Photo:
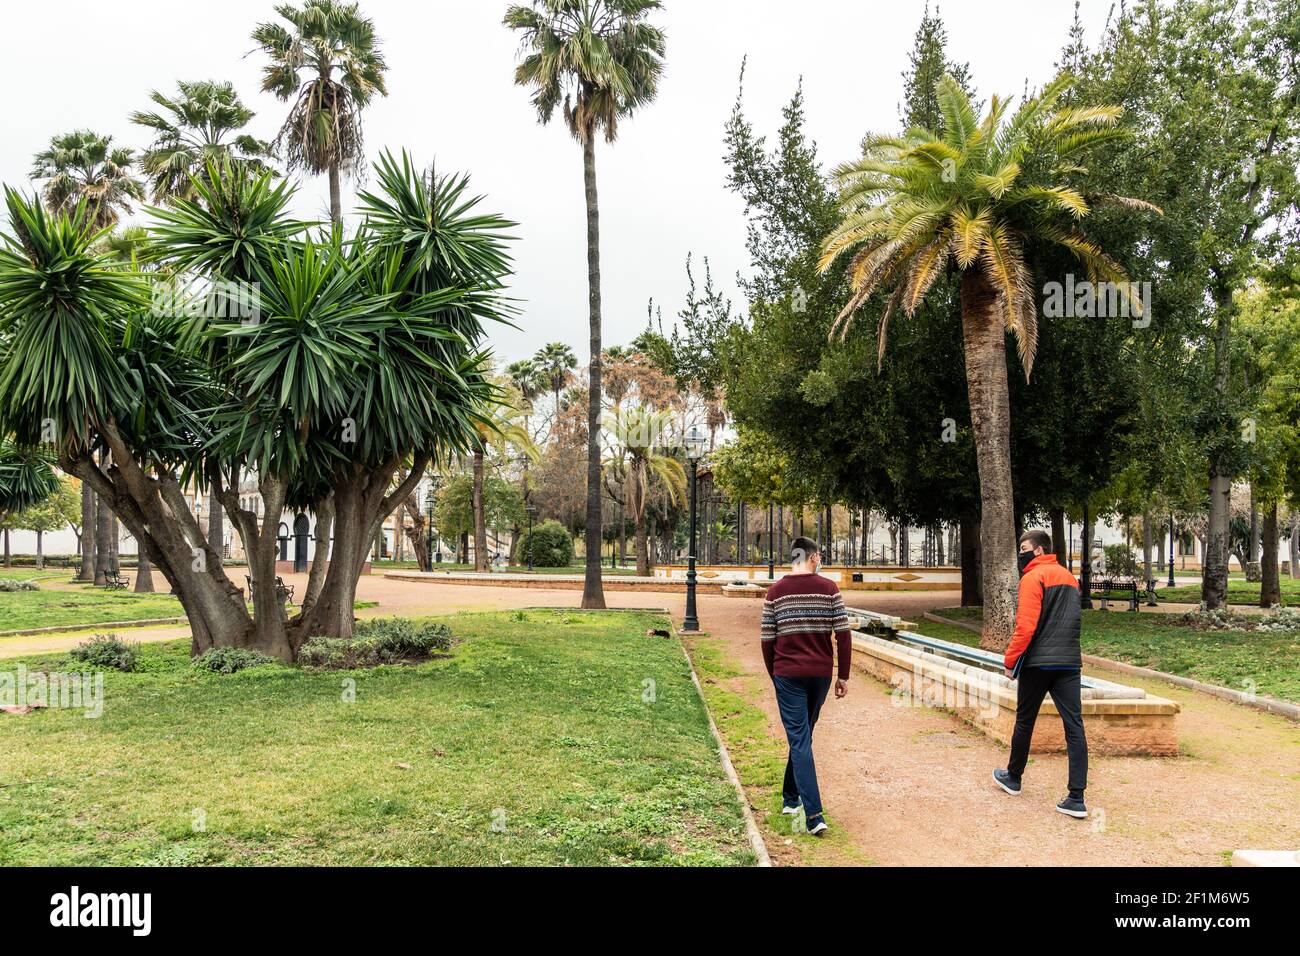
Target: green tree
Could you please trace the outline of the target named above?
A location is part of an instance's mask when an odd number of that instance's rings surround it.
[[[171,97],[155,90],[150,98],[160,111],[138,111],[131,114],[131,122],[154,131],[154,142],[140,155],[139,168],[150,180],[152,202],[161,203],[173,197],[195,198],[190,178],[202,175],[209,164],[219,168],[222,160],[231,159],[250,163],[260,169],[270,153],[270,145],[242,131],[256,114],[243,104],[229,82],[204,81],[190,82],[180,81],[177,95]]]
[[[599,133],[611,144],[617,137],[620,122],[654,99],[662,70],[665,44],[663,32],[648,22],[648,15],[661,9],[660,0],[533,0],[530,6],[513,5],[507,10],[504,25],[521,33],[523,55],[515,73],[516,83],[533,89],[533,103],[543,124],[549,123],[560,104],[569,130],[582,146],[586,204],[590,342],[585,583],[582,601],[583,608],[604,608],[600,560],[602,500],[601,477],[602,445],[600,435],[602,406],[601,373],[602,337],[599,225],[595,143]]]
[[[543,379],[553,394],[555,419],[558,420],[561,408],[560,392],[573,380],[573,370],[577,368],[578,362],[572,348],[563,342],[552,342],[542,347],[531,360],[537,375]]]
[[[251,36],[270,61],[263,69],[262,89],[283,101],[294,101],[275,142],[290,170],[305,170],[313,175],[328,174],[331,218],[337,224],[343,218],[340,185],[342,174],[360,175],[364,170],[365,158],[361,113],[376,95],[386,96],[385,75],[388,66],[379,49],[373,22],[359,13],[358,4],[328,0],[306,0],[300,8],[284,2],[275,11],[292,29],[275,22],[260,23]]]
[[[665,492],[671,503],[680,503],[686,495],[686,475],[681,461],[667,452],[664,446],[672,428],[672,413],[635,406],[628,409],[615,409],[607,415],[606,422],[613,441],[627,461],[626,488],[627,505],[635,525],[635,551],[638,575],[649,576],[653,562],[648,539],[647,512],[653,484],[657,485]]]
[[[113,227],[122,215],[131,212],[131,202],[144,199],[144,189],[132,172],[134,158],[131,149],[112,146],[112,137],[99,135],[87,129],[53,136],[49,148],[36,155],[31,175],[33,181],[44,181],[42,192],[46,202],[56,211],[72,211],[85,202],[85,212],[97,230]]]
[[[1005,647],[1014,625],[1016,539],[1010,451],[1010,414],[1004,329],[1013,332],[1026,374],[1030,373],[1037,344],[1037,307],[1024,251],[1027,237],[1061,246],[1077,257],[1093,281],[1106,281],[1131,294],[1128,276],[1113,258],[1075,226],[1092,208],[1081,192],[1081,153],[1121,137],[1118,106],[1056,109],[1068,81],[1058,80],[1006,120],[1006,103],[995,97],[981,122],[956,80],[945,76],[936,93],[946,122],[942,136],[917,128],[901,136],[868,136],[862,159],[837,169],[843,221],[825,240],[821,267],[827,271],[842,255],[850,254],[847,277],[853,296],[837,318],[845,332],[855,312],[878,288],[889,291],[877,341],[883,357],[890,316],[897,306],[911,316],[951,259],[961,271],[963,346],[981,492],[981,562],[984,599],[984,646]]]
[[[30,505],[18,514],[18,527],[35,533],[37,542],[36,567],[44,567],[43,537],[46,532],[59,530],[65,527],[77,527],[81,520],[81,500],[80,491],[73,479],[62,475],[57,481],[57,486],[48,498],[34,505]]]

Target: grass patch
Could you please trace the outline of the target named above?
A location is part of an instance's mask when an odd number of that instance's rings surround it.
[[[48,568],[41,569],[18,567],[0,567],[0,579],[25,581],[68,580],[75,572],[71,570],[56,569]]]
[[[53,709],[0,720],[0,865],[463,865],[752,864],[736,795],[719,764],[704,710],[677,642],[645,634],[665,622],[654,614],[624,613],[577,615],[537,611],[518,623],[505,612],[461,614],[443,618],[461,640],[452,658],[412,666],[384,666],[362,671],[315,672],[271,663],[224,676],[191,668],[186,643],[174,642],[141,646],[138,673],[106,673],[103,717]]]
[[[168,594],[137,594],[127,591],[108,591],[88,586],[69,590],[45,590],[30,592],[0,593],[0,631],[18,630],[81,624],[91,627],[98,624],[182,617],[184,613],[179,600]]]
[[[1233,604],[1258,606],[1261,592],[1261,585],[1257,583],[1248,583],[1242,578],[1229,578],[1227,602]],[[1191,585],[1172,588],[1162,587],[1157,592],[1158,600],[1179,603],[1199,604],[1201,600],[1201,585]],[[1300,580],[1284,574],[1279,581],[1283,606],[1300,606]]]
[[[1178,614],[1083,611],[1082,652],[1238,690],[1248,690],[1292,702],[1300,702],[1300,632],[1203,631],[1177,625]],[[921,627],[921,633],[977,646],[979,635],[950,625],[936,625],[926,621]],[[940,608],[934,612],[946,617],[977,622],[982,618],[980,608]]]

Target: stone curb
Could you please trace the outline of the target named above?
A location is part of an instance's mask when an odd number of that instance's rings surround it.
[[[1300,723],[1300,706],[1268,697],[1252,696],[1247,693],[1173,674],[1092,655],[1084,654],[1082,658],[1084,662],[1093,666],[1111,669],[1136,676],[1163,681],[1261,711],[1274,714]],[[925,611],[922,617],[932,622],[960,627],[979,634],[981,629],[977,626],[947,618]]]
[[[150,619],[122,622],[111,622],[55,626],[40,628],[6,631],[0,632],[1,638],[105,629],[127,629],[141,627],[180,624],[188,623],[186,617],[174,617],[172,618]]]
[[[711,733],[717,745],[721,764],[726,775],[734,787],[741,805],[748,837],[757,859],[757,867],[773,867],[772,862],[753,813],[746,793],[730,758],[728,749],[713,718],[693,663],[682,639],[688,633],[694,636],[708,636],[706,631],[684,632],[674,625],[673,630],[689,667],[692,681],[703,704]]]

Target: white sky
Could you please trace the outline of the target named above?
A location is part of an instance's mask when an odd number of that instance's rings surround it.
[[[864,131],[896,129],[904,69],[925,0],[667,0],[657,23],[667,31],[667,69],[657,101],[623,126],[618,143],[599,149],[605,344],[625,344],[645,326],[647,300],[653,297],[669,323],[684,299],[686,253],[710,257],[716,281],[738,301],[733,276],[747,265],[740,201],[724,189],[723,126],[734,101],[741,58],[747,54],[746,110],[759,129],[770,133],[802,74],[810,131],[827,166],[851,157]],[[364,117],[367,152],[407,147],[419,161],[471,172],[471,189],[488,197],[485,206],[519,222],[513,295],[523,301],[518,330],[500,329],[492,337],[502,362],[522,357],[549,341],[566,340],[583,360],[587,355],[585,235],[581,152],[557,118],[550,127],[539,127],[525,90],[512,84],[518,38],[501,25],[506,0],[361,0],[362,11],[374,19],[388,63],[389,97],[375,102]],[[7,48],[0,62],[0,87],[8,92],[0,143],[0,182],[26,187],[32,157],[56,133],[84,127],[113,135],[116,144],[146,145],[146,131],[127,122],[129,111],[149,108],[150,90],[174,91],[175,80],[230,79],[256,115],[250,132],[271,140],[287,107],[258,88],[261,59],[248,36],[257,22],[275,18],[270,0],[136,0],[114,5],[90,0],[6,4]],[[1072,18],[1074,0],[951,0],[941,5],[953,59],[969,62],[977,91],[1014,95],[1049,78]],[[324,177],[303,182],[294,210],[303,217],[327,217],[327,184]],[[1112,0],[1082,0],[1082,15],[1090,44],[1097,42]],[[345,184],[344,207],[351,203],[351,184]]]

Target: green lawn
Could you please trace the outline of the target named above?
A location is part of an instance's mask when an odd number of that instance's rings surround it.
[[[467,613],[444,618],[463,640],[449,660],[352,672],[312,672],[272,665],[222,677],[193,671],[182,642],[143,646],[143,673],[107,673],[103,717],[50,708],[21,717],[0,715],[0,865],[390,864],[463,865],[749,864],[753,861],[736,795],[721,769],[703,708],[678,641],[645,634],[665,622],[647,613],[530,612]],[[355,681],[355,703],[342,700],[349,681]]]
[[[47,627],[84,624],[89,627],[97,624],[181,617],[184,613],[179,601],[167,593],[138,595],[128,591],[107,591],[89,585],[73,590],[45,590],[22,592],[0,593],[0,632]]]
[[[1191,678],[1241,691],[1253,688],[1259,694],[1300,703],[1300,632],[1263,633],[1228,631],[1200,631],[1174,625],[1177,615],[1085,610],[1083,618],[1082,649],[1086,653]],[[973,645],[978,644],[978,635],[964,629],[926,622],[919,628],[922,633]],[[935,613],[948,617],[974,621],[980,620],[979,608],[941,608]]]
[[[1247,583],[1242,576],[1231,576],[1228,585],[1228,601],[1232,604],[1244,604],[1259,605],[1261,587],[1259,583]],[[1160,601],[1198,604],[1201,600],[1201,589],[1199,585],[1158,588],[1157,597]],[[1300,605],[1300,580],[1284,574],[1280,580],[1280,586],[1283,604],[1289,606]]]
[[[0,567],[0,579],[26,581],[56,580],[60,579],[67,580],[73,576],[74,572],[70,570],[51,568],[37,569],[30,567]]]

